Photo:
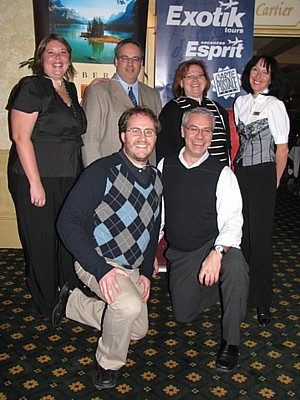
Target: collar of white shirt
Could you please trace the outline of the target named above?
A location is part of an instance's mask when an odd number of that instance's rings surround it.
[[[209,156],[209,154],[207,150],[204,155],[196,162],[190,166],[189,166],[185,160],[183,155],[185,150],[185,147],[183,147],[180,151],[179,156],[178,156],[181,163],[188,169],[194,168],[197,167],[203,163]]]

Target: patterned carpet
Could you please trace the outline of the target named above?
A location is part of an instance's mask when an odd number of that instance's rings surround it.
[[[0,399],[61,400],[79,399],[86,400],[130,399],[137,400],[182,399],[296,399],[300,399],[299,378],[300,363],[299,356],[299,343],[300,331],[299,322],[300,240],[300,198],[288,192],[280,191],[277,204],[274,234],[274,290],[273,319],[269,326],[264,328],[258,326],[255,310],[249,307],[245,321],[242,325],[242,341],[238,368],[229,374],[218,373],[213,369],[220,337],[218,305],[206,310],[201,320],[188,324],[178,324],[174,320],[167,290],[166,277],[164,273],[154,280],[149,305],[150,328],[146,339],[131,343],[126,365],[120,372],[117,387],[107,391],[97,391],[90,382],[94,362],[94,352],[98,336],[97,331],[65,319],[60,327],[55,330],[47,319],[41,320],[30,312],[29,303],[30,299],[25,280],[22,250],[0,249],[0,384]]]

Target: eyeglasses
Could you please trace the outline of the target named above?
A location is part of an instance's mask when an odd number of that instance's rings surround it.
[[[126,132],[128,132],[132,135],[136,137],[140,136],[143,132],[144,133],[146,137],[153,137],[156,133],[154,129],[150,128],[143,129],[137,128],[133,127],[135,128],[130,128],[126,129]]]
[[[198,73],[200,74],[191,74],[185,75],[182,77],[188,80],[199,79],[205,78],[204,77],[206,76],[202,73]]]
[[[127,55],[123,55],[116,57],[121,60],[121,61],[125,63],[129,63],[131,61],[134,63],[139,63],[141,60],[141,58],[136,56],[132,57],[128,57]]]
[[[213,130],[210,128],[200,128],[196,126],[185,126],[185,127],[189,132],[190,134],[195,135],[200,133],[200,132],[204,135],[209,135],[213,133]]]

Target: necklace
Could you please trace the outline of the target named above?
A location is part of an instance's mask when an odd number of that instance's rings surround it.
[[[55,81],[51,78],[45,75],[44,77],[52,81],[53,87],[55,91],[62,99],[67,106],[67,107],[72,109],[74,117],[75,118],[77,118],[77,115],[75,107],[67,89],[66,84],[64,79],[62,80],[57,80]],[[58,82],[60,85],[60,87],[63,87],[66,93],[68,100],[68,104],[63,100],[62,96],[55,87],[54,82]]]
[[[54,84],[54,82],[58,82],[60,86],[62,86],[64,82],[63,78],[62,80],[55,80],[45,75],[45,79],[46,78],[52,81],[54,87],[55,87]]]

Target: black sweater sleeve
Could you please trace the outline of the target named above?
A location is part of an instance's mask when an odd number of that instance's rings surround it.
[[[108,272],[113,268],[106,263],[105,259],[98,254],[95,249],[97,244],[94,239],[93,232],[95,227],[92,216],[93,217],[96,207],[101,203],[104,193],[106,182],[105,164],[99,160],[90,166],[82,173],[77,182],[69,194],[60,213],[57,223],[57,229],[62,240],[67,248],[85,269],[95,276],[98,281]]]
[[[156,145],[156,158],[158,163],[162,158],[168,155],[172,154],[176,152],[184,145],[184,141],[181,137],[181,121],[183,113],[181,109],[175,101],[171,99],[163,108],[159,116],[159,120],[161,124],[161,130],[158,135]]]

